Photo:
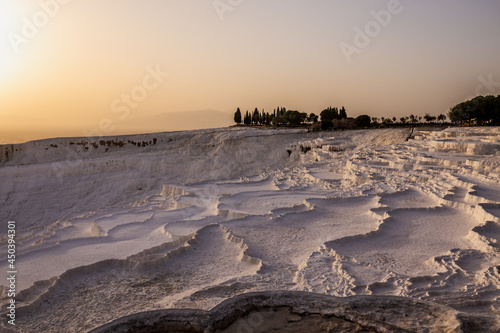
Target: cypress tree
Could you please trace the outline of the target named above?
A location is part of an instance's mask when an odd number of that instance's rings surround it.
[[[250,125],[251,121],[251,118],[247,109],[244,119],[244,124],[246,125]]]
[[[235,123],[240,124],[241,124],[242,120],[241,112],[239,107],[238,106],[236,113],[235,111],[234,119]]]
[[[255,108],[255,109],[252,116],[252,122],[254,125],[258,125],[260,121],[260,117],[258,108]]]
[[[345,119],[347,118],[347,114],[345,109],[343,105],[342,107],[339,114],[340,118],[341,119]]]

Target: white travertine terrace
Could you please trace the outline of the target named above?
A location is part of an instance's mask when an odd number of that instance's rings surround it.
[[[19,332],[77,332],[88,331],[121,317],[145,311],[171,308],[208,310],[233,296],[249,292],[270,292],[275,290],[306,291],[339,297],[358,296],[399,296],[436,303],[458,313],[488,318],[489,326],[500,318],[500,127],[478,127],[418,131],[406,142],[410,129],[387,129],[307,133],[301,130],[218,129],[97,139],[89,138],[52,139],[0,147],[0,221],[16,220],[17,229],[18,305],[17,311]],[[0,269],[7,272],[6,251],[7,239],[2,237]],[[481,328],[485,332],[498,330],[500,325]],[[2,302],[8,301],[3,287]]]

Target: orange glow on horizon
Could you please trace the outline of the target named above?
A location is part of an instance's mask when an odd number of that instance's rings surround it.
[[[460,0],[460,6],[450,0],[437,4],[402,2],[402,8],[383,28],[372,13],[387,10],[387,1],[378,0],[370,3],[324,1],[313,6],[303,1],[246,2],[223,14],[217,12],[210,1],[194,3],[176,0],[146,4],[130,0],[70,2],[47,0],[41,2],[4,0],[0,2],[0,79],[0,138],[17,133],[29,137],[31,132],[66,133],[77,136],[107,119],[117,123],[117,131],[133,131],[134,124],[141,123],[140,130],[156,130],[159,125],[153,120],[168,112],[180,119],[164,125],[165,130],[182,129],[187,126],[178,112],[213,109],[229,115],[217,123],[224,126],[232,121],[232,114],[238,106],[244,111],[259,108],[271,112],[278,106],[318,114],[327,106],[345,106],[349,116],[364,114],[387,117],[446,113],[451,106],[474,94],[480,78],[491,75],[493,79],[485,93],[500,94],[498,60],[500,56],[500,46],[492,42],[500,28],[496,15],[500,10],[499,2],[472,3]],[[113,112],[113,102],[141,87],[148,68],[157,66],[170,74],[128,113],[127,119],[119,119],[120,113]],[[363,39],[355,34],[370,26],[379,28],[353,56],[349,64],[339,46],[346,43],[354,45]],[[192,126],[203,128],[205,121],[193,119]],[[12,34],[18,35],[18,53],[12,43]]]

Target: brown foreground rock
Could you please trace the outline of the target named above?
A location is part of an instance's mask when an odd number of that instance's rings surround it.
[[[343,298],[304,292],[276,291],[243,294],[229,299],[209,311],[172,309],[146,312],[123,317],[91,331],[91,333],[131,332],[143,333],[176,332],[347,332],[500,332],[495,318],[487,317],[469,316],[444,306],[411,298],[388,296],[358,296]]]

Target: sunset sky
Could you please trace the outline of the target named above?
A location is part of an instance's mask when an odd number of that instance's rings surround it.
[[[0,0],[0,142],[55,136],[83,136],[100,131],[107,135],[138,131],[133,125],[141,123],[140,131],[173,130],[201,127],[209,123],[198,117],[190,122],[175,122],[191,111],[210,110],[219,111],[220,126],[230,125],[235,108],[252,110],[256,107],[271,112],[277,106],[318,113],[327,106],[345,106],[350,117],[364,114],[387,117],[446,113],[451,106],[478,94],[500,94],[500,1],[443,0],[439,1],[379,0],[313,0],[142,0]],[[158,119],[169,119],[164,113],[173,113],[168,122],[158,125]]]

